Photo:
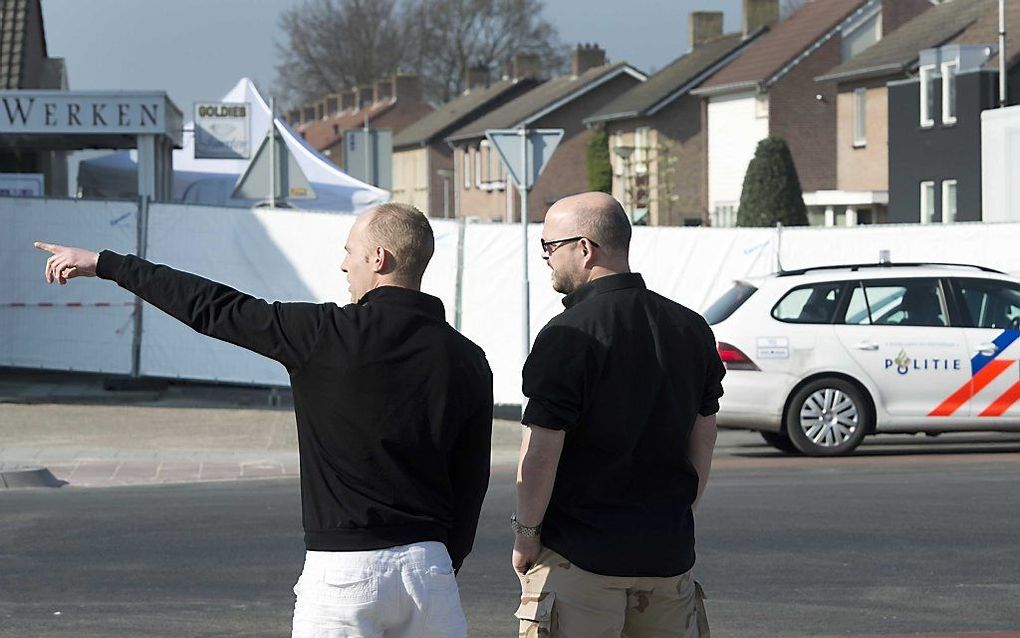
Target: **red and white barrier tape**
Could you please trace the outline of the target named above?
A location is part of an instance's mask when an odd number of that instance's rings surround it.
[[[26,303],[0,303],[0,308],[90,308],[113,307],[127,307],[134,306],[135,302],[93,302],[89,303],[83,302],[76,302],[54,303],[48,302]]]

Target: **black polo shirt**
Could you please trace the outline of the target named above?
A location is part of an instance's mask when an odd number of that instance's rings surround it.
[[[492,417],[492,376],[483,351],[447,323],[441,300],[416,290],[384,285],[368,292],[355,304],[270,303],[210,280],[134,257],[103,251],[98,259],[97,276],[111,280],[199,332],[277,360],[287,367],[293,390],[300,457],[300,478],[306,549],[317,551],[367,551],[426,541],[445,542],[455,567],[459,567],[472,547],[489,476]],[[238,542],[243,544],[248,522],[237,520]]]
[[[542,543],[586,571],[612,576],[673,576],[686,572],[695,564],[693,507],[699,479],[688,457],[688,439],[697,415],[716,414],[724,370],[711,329],[699,314],[647,289],[640,274],[627,273],[603,277],[585,285],[564,298],[565,311],[550,321],[539,334],[523,370],[524,394],[530,399],[522,420],[523,424],[567,431],[551,500],[543,522]]]

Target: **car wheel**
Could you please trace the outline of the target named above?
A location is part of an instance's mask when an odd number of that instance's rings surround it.
[[[845,380],[836,378],[822,378],[805,385],[792,398],[786,416],[786,431],[791,442],[803,453],[813,456],[835,456],[848,454],[860,444],[870,427],[870,414],[863,393],[853,384]]]
[[[789,453],[799,453],[800,451],[785,434],[785,432],[775,432],[761,431],[759,433],[766,443],[778,450]]]

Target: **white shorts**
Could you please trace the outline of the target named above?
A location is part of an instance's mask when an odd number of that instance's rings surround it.
[[[292,638],[465,638],[466,620],[461,607],[458,588],[448,552],[442,543],[430,541],[380,550],[352,552],[330,552],[308,551],[303,571],[293,591],[297,597],[294,614]]]

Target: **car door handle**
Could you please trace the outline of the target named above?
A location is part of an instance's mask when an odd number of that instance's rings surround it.
[[[868,351],[876,351],[879,349],[879,345],[877,343],[869,341],[863,341],[858,343],[854,346],[856,349]]]
[[[993,343],[982,343],[984,344],[979,344],[976,350],[977,353],[987,356],[992,356],[996,354],[999,350],[998,346]]]

